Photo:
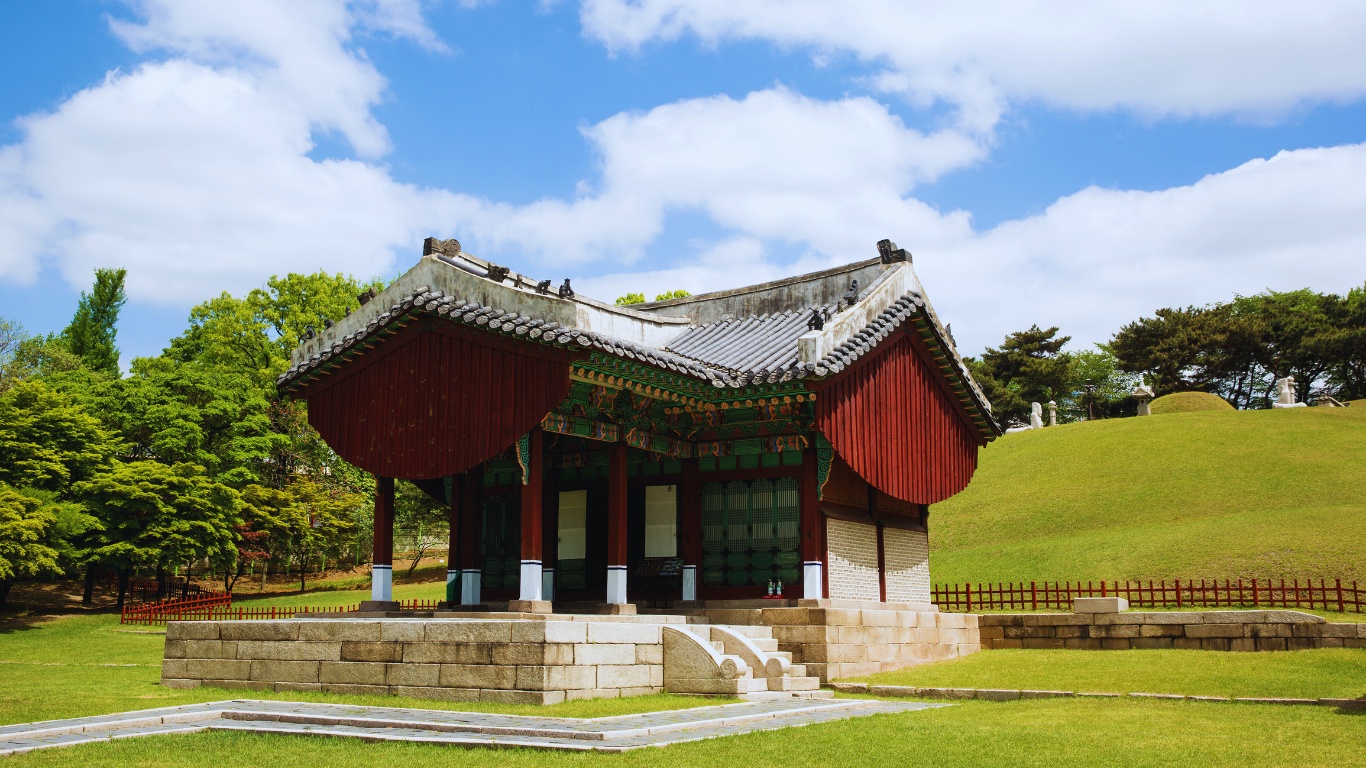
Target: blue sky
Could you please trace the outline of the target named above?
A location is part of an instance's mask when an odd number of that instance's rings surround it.
[[[237,2],[52,0],[0,7],[0,313],[36,332],[61,330],[96,266],[127,266],[131,297],[119,335],[124,358],[155,353],[183,327],[188,307],[222,291],[242,293],[277,272],[319,269],[391,277],[416,260],[425,235],[457,236],[468,250],[530,274],[573,278],[578,289],[608,300],[628,290],[719,289],[868,257],[882,236],[910,249],[931,299],[969,354],[1028,324],[1059,325],[1080,344],[1103,340],[1121,324],[1162,306],[1214,301],[1269,288],[1345,291],[1366,281],[1366,51],[1366,10],[1323,2],[1311,14],[1271,3],[1119,3],[1085,7],[985,3],[970,10],[895,0],[839,3],[585,0],[535,3],[306,0]]]

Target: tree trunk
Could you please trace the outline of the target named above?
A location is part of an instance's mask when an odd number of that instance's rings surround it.
[[[7,580],[3,581],[0,581],[0,610],[7,608],[7,599],[14,582],[11,580]]]
[[[182,589],[182,599],[188,599],[190,579],[191,579],[193,562],[191,560],[187,565],[185,578]]]
[[[97,566],[93,563],[89,563],[86,568],[82,601],[82,604],[88,606],[92,604],[93,600],[93,593],[96,577],[96,572]]]
[[[306,563],[307,561],[306,556],[301,559],[299,565],[300,585],[300,593],[304,592],[306,587]]]
[[[262,563],[261,592],[264,593],[267,587],[267,579],[270,559],[267,557],[262,559]]]
[[[120,568],[118,571],[118,593],[116,607],[122,609],[124,605],[131,571],[129,568]]]

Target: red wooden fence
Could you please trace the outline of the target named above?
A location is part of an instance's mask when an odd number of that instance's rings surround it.
[[[359,604],[338,607],[282,606],[251,608],[231,605],[231,594],[216,593],[214,598],[206,598],[186,600],[170,600],[127,606],[123,610],[120,623],[149,625],[164,624],[170,621],[233,620],[289,619],[299,614],[346,613],[359,611]],[[440,600],[409,600],[400,602],[401,610],[436,610]]]
[[[1137,581],[990,583],[933,585],[932,600],[942,610],[969,612],[976,610],[1026,610],[1071,609],[1073,599],[1080,597],[1124,597],[1134,608],[1194,608],[1198,607],[1305,608],[1361,613],[1366,602],[1366,589],[1359,588],[1355,580],[1346,586],[1342,579],[1292,581],[1267,579],[1207,580],[1177,579],[1173,581]]]

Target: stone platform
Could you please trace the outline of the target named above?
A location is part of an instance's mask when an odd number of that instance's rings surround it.
[[[617,752],[886,713],[909,712],[946,705],[865,700],[800,701],[790,700],[746,703],[591,719],[557,718],[257,700],[226,701],[0,727],[0,756],[51,748],[128,738],[224,730],[354,738],[369,741],[404,741],[455,746]]]
[[[481,614],[404,617],[382,613],[376,616],[341,614],[347,618],[297,618],[292,620],[171,622],[168,627],[161,682],[168,687],[190,688],[202,685],[276,691],[319,691],[343,694],[387,694],[461,701],[551,704],[573,699],[643,695],[662,691],[761,698],[779,696],[830,697],[777,643],[768,627],[720,627],[684,616],[618,615]]]

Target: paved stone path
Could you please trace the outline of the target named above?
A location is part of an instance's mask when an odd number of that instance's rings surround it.
[[[562,718],[278,701],[238,700],[144,710],[101,716],[0,726],[0,756],[41,749],[135,737],[226,730],[357,738],[372,741],[401,741],[470,746],[618,752],[752,732],[814,724],[878,714],[914,711],[949,705],[925,703],[843,699],[787,699],[732,704],[591,719]]]

